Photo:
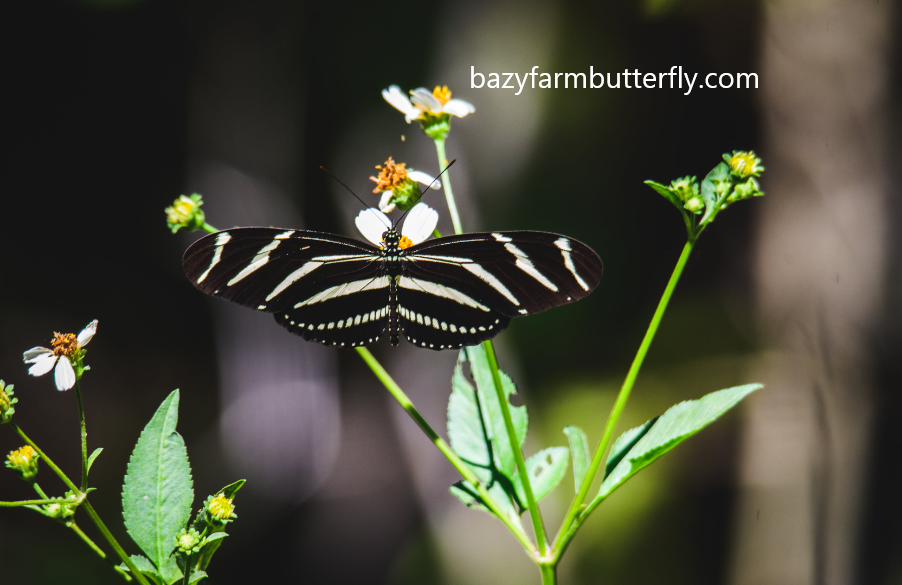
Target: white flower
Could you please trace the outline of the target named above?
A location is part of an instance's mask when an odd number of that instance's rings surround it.
[[[438,213],[431,207],[421,202],[414,206],[408,213],[401,230],[402,239],[400,247],[404,249],[423,242],[432,234],[436,227],[438,219]],[[369,208],[360,212],[355,221],[356,225],[364,237],[375,245],[380,247],[384,245],[382,238],[383,233],[393,227],[390,219],[382,212],[374,208]]]
[[[397,85],[393,85],[382,91],[383,98],[391,105],[403,113],[407,123],[423,118],[424,114],[429,114],[436,116],[447,114],[462,117],[475,112],[475,107],[468,102],[458,99],[451,99],[451,93],[447,86],[437,87],[431,92],[423,87],[410,91],[411,97],[407,98]]]
[[[412,180],[425,186],[431,187],[433,189],[441,189],[441,182],[430,175],[421,171],[407,170],[407,178]],[[379,202],[379,209],[384,213],[390,213],[395,210],[396,206],[392,199],[395,191],[390,189],[381,192],[382,195]]]
[[[98,321],[94,320],[89,324],[77,335],[55,333],[52,343],[53,349],[42,347],[35,347],[23,353],[23,359],[26,364],[33,364],[29,369],[29,374],[36,377],[46,374],[56,365],[54,375],[56,385],[58,390],[62,391],[71,389],[75,385],[76,379],[75,372],[70,361],[70,356],[74,356],[91,341],[97,330]]]

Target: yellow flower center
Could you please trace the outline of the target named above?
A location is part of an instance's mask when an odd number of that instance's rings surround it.
[[[231,517],[234,510],[231,499],[227,499],[222,493],[211,500],[207,508],[212,516],[219,520],[225,520]]]
[[[755,166],[756,158],[754,155],[747,153],[739,153],[732,156],[730,162],[731,168],[738,173],[745,175],[751,174]]]
[[[414,245],[410,238],[406,236],[401,236],[399,243],[399,249],[403,250],[411,247]]]
[[[167,218],[169,222],[174,224],[188,221],[196,210],[197,206],[196,202],[183,195],[174,201],[171,207],[166,208]]]
[[[56,356],[63,356],[68,357],[74,355],[78,350],[76,334],[61,334],[55,331],[54,335],[54,339],[52,340],[53,352]]]
[[[375,193],[392,190],[408,179],[408,175],[405,163],[395,163],[390,156],[383,165],[377,165],[375,168],[380,170],[379,175],[375,177],[371,176],[370,179],[376,183],[376,188],[372,191]]]
[[[443,106],[452,98],[452,93],[447,86],[436,86],[433,91],[433,95]]]
[[[36,453],[32,447],[26,445],[20,449],[12,451],[8,456],[8,459],[13,466],[20,467],[25,467],[29,465],[31,461],[36,455]]]

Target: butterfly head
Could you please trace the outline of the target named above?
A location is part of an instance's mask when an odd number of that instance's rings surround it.
[[[412,247],[413,243],[407,236],[400,235],[396,229],[392,228],[382,233],[383,248],[388,254],[400,252],[399,251]]]

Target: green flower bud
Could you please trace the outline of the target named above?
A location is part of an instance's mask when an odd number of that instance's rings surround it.
[[[703,212],[705,207],[704,201],[700,195],[700,188],[695,176],[687,176],[672,181],[670,188],[684,204],[684,208],[695,214],[699,214]]]
[[[755,155],[754,151],[733,151],[732,156],[724,153],[723,158],[729,166],[731,174],[738,177],[749,177],[753,176],[758,177],[765,170],[761,163],[761,159]]]
[[[18,472],[23,480],[32,481],[38,472],[38,464],[39,454],[30,446],[26,445],[19,449],[9,453],[5,466]]]
[[[182,529],[176,537],[176,545],[181,552],[188,554],[195,554],[199,552],[204,540],[199,532],[193,528],[188,529]]]
[[[220,528],[237,517],[234,511],[234,506],[231,499],[227,498],[221,493],[215,496],[208,496],[204,506],[205,518],[206,522],[211,526],[215,528]]]
[[[70,517],[74,515],[78,504],[79,503],[77,495],[71,491],[67,491],[64,497],[70,501],[63,503],[59,503],[47,504],[43,506],[44,511],[51,517],[60,519]]]
[[[14,385],[10,384],[6,385],[3,380],[0,380],[0,424],[4,424],[10,422],[15,411],[14,404],[18,403],[18,399],[13,397],[14,395],[13,389]]]
[[[765,194],[760,189],[759,185],[755,178],[751,177],[746,181],[735,186],[733,191],[727,199],[728,202],[733,202],[757,196],[762,196]]]
[[[172,233],[176,233],[180,228],[185,228],[191,231],[202,229],[205,221],[205,215],[201,208],[203,203],[201,195],[197,194],[193,194],[189,196],[180,195],[165,211],[167,218],[167,226],[171,229]]]
[[[687,200],[684,205],[685,209],[686,209],[695,214],[701,214],[705,208],[705,204],[703,200],[700,196],[696,195]]]

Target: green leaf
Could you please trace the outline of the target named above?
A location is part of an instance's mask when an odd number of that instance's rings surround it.
[[[246,479],[240,479],[226,486],[217,492],[215,494],[223,494],[225,498],[229,499],[233,499],[238,490],[246,483]]]
[[[672,189],[669,187],[650,180],[647,180],[643,183],[649,186],[669,201],[681,211],[684,212],[684,204]]]
[[[529,479],[536,502],[540,501],[550,493],[563,478],[566,473],[569,457],[569,449],[565,447],[550,447],[536,453],[526,460],[526,466]],[[513,478],[514,487],[520,502],[527,502],[519,474]]]
[[[158,567],[163,567],[175,545],[175,538],[180,529],[184,528],[190,516],[193,493],[191,472],[183,439],[175,430],[178,416],[179,391],[175,389],[163,402],[142,432],[132,453],[125,478],[122,495],[124,520],[129,535]]]
[[[723,191],[728,191],[732,184],[730,175],[729,168],[725,163],[721,162],[715,168],[710,171],[701,184],[701,195],[705,205],[705,212],[699,223],[703,223],[712,215],[717,200],[727,194]]]
[[[497,470],[506,477],[512,480],[514,476],[515,460],[507,434],[503,416],[485,350],[482,344],[462,349],[459,360],[469,360],[471,375],[476,384],[477,394],[486,431],[491,441],[494,463]],[[509,405],[510,413],[518,444],[522,446],[525,441],[528,424],[528,418],[526,407]],[[507,374],[499,372],[505,397],[509,402],[512,395],[516,393],[516,386]]]
[[[606,464],[604,477],[606,478],[611,472],[620,462],[623,458],[648,431],[659,417],[655,417],[644,424],[629,430],[622,434],[615,442],[609,454],[608,460]]]
[[[218,549],[222,543],[222,540],[229,535],[224,532],[216,532],[207,536],[204,544],[200,551],[197,566],[201,569],[205,569],[208,567],[213,555]]]
[[[206,572],[202,570],[195,569],[189,578],[189,585],[195,583],[208,576]]]
[[[697,400],[686,401],[672,407],[657,419],[613,469],[603,482],[593,504],[607,496],[630,477],[689,437],[693,435],[714,421],[752,392],[761,388],[762,384],[748,384],[711,393]],[[636,428],[627,433],[635,433]]]
[[[589,460],[588,443],[585,433],[579,427],[573,426],[566,426],[563,431],[567,436],[569,441],[573,464],[574,482],[574,489],[578,493],[581,485],[589,466]]]
[[[160,567],[160,573],[162,578],[167,585],[172,585],[177,582],[184,579],[184,575],[178,566],[177,560],[177,556],[169,556]]]
[[[452,390],[449,400],[447,412],[447,430],[450,444],[455,453],[463,459],[482,482],[489,482],[492,477],[492,452],[491,441],[486,431],[475,389],[469,382],[463,372],[462,362],[458,361],[452,379]]]
[[[494,512],[488,507],[476,489],[470,482],[463,480],[452,485],[448,490],[466,505],[471,508],[484,511],[494,516]],[[512,499],[510,492],[514,492],[512,487],[507,490],[502,486],[502,482],[495,482],[492,486],[487,489],[490,495],[496,502],[502,510],[515,524],[520,525],[519,511]]]
[[[152,579],[154,583],[160,583],[162,579],[153,563],[148,559],[142,555],[130,555],[130,559],[138,570]],[[125,571],[130,573],[129,568],[123,562],[118,566]]]
[[[89,457],[87,461],[87,469],[89,472],[94,462],[103,450],[103,448],[96,448]]]

